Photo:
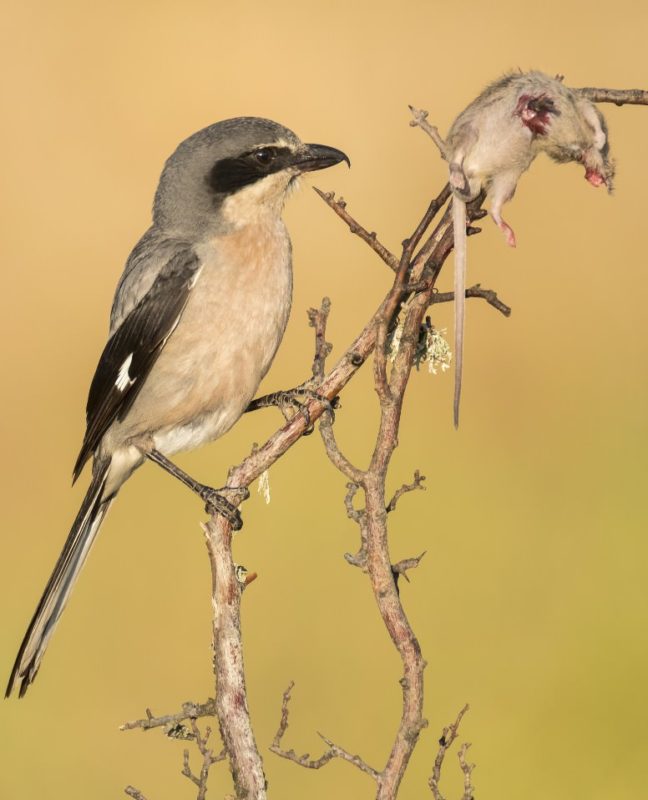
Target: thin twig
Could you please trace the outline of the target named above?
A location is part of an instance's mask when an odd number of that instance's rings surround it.
[[[464,743],[460,748],[458,754],[461,769],[464,775],[464,792],[462,800],[474,800],[474,787],[472,784],[472,773],[476,765],[473,763],[468,763],[466,760],[466,756],[467,750],[471,747],[471,743]]]
[[[344,455],[340,449],[336,439],[333,427],[330,420],[330,415],[326,414],[321,418],[320,427],[320,434],[329,458],[336,468],[346,476],[351,481],[357,484],[362,484],[364,478],[364,474],[361,470],[354,466],[350,460]]]
[[[130,721],[121,725],[119,729],[123,731],[139,728],[143,730],[147,730],[161,726],[170,727],[187,720],[195,720],[204,717],[216,715],[216,709],[215,700],[211,698],[204,703],[200,704],[189,702],[182,703],[182,711],[172,714],[155,717],[149,708],[146,709],[146,718]]]
[[[125,788],[124,793],[135,800],[147,800],[143,793],[134,787],[130,785]]]
[[[324,297],[319,309],[312,308],[308,310],[309,325],[315,329],[315,350],[312,368],[312,374],[314,379],[319,383],[323,380],[325,373],[326,360],[332,349],[332,345],[326,341],[326,328],[331,307],[331,302],[328,297]]]
[[[440,210],[450,198],[451,192],[449,184],[446,184],[440,192],[430,203],[425,213],[411,237],[403,243],[404,247],[404,251],[403,255],[408,261],[412,261],[414,251],[433,220]]]
[[[420,474],[419,470],[416,470],[414,474],[414,480],[408,484],[404,484],[396,491],[386,507],[387,513],[394,511],[398,501],[404,494],[418,490],[425,491],[426,487],[422,485],[426,478],[425,476]]]
[[[317,384],[321,383],[325,373],[326,359],[332,347],[326,340],[326,328],[331,306],[329,298],[324,298],[319,310],[312,308],[308,310],[309,325],[315,329],[315,351],[312,370],[314,380]],[[341,451],[337,443],[333,428],[333,413],[325,413],[320,420],[320,433],[329,457],[338,469],[348,478],[355,483],[361,483],[363,478],[361,470],[356,469]]]
[[[334,755],[331,757],[336,757],[346,761],[372,777],[375,781],[379,779],[380,773],[369,765],[358,755],[352,754],[340,747],[322,734],[318,732],[319,737],[330,747],[329,752]]]
[[[334,192],[324,192],[317,187],[313,187],[314,190],[324,201],[339,217],[345,221],[351,233],[358,236],[371,247],[388,266],[394,271],[398,268],[399,259],[393,254],[378,240],[375,232],[369,232],[352,217],[346,210],[346,203],[343,198],[336,199]]]
[[[367,555],[367,549],[366,534],[364,526],[364,522],[366,513],[364,509],[356,509],[354,505],[354,498],[361,487],[357,483],[347,482],[347,491],[344,500],[347,516],[358,524],[360,532],[361,540],[360,548],[357,553],[353,554],[347,552],[344,556],[345,560],[351,565],[366,571]]]
[[[479,283],[467,289],[465,294],[466,298],[479,298],[483,299],[506,317],[510,317],[512,311],[511,307],[500,300],[497,294],[494,290],[482,289]],[[432,296],[432,303],[434,304],[454,301],[454,292],[450,291],[448,292],[435,292]]]
[[[432,140],[440,152],[445,161],[447,159],[447,150],[445,142],[440,135],[437,127],[431,125],[428,121],[429,112],[425,110],[416,108],[410,104],[409,108],[412,115],[412,119],[409,123],[411,127],[420,127]]]
[[[203,736],[194,718],[191,722],[193,736],[195,740],[202,758],[202,762],[199,776],[195,775],[191,769],[190,764],[190,755],[189,750],[184,750],[183,755],[183,765],[182,774],[198,787],[197,800],[204,800],[207,792],[207,787],[210,769],[212,765],[227,758],[227,753],[225,749],[215,756],[212,750],[208,748],[208,741],[211,734],[211,729],[207,727]]]
[[[344,500],[348,517],[358,523],[362,521],[364,511],[355,509],[353,502],[355,496],[361,487],[357,483],[349,482],[347,485],[347,493]]]
[[[593,102],[600,103],[612,103],[618,106],[622,106],[627,104],[642,105],[648,105],[648,90],[636,89],[622,90],[598,88],[584,87],[573,90]]]
[[[288,727],[289,705],[294,682],[291,682],[283,695],[281,717],[277,732],[270,747],[270,751],[307,769],[319,769],[335,758],[339,758],[350,763],[376,780],[378,779],[379,773],[358,756],[350,753],[337,745],[320,733],[318,734],[329,748],[323,755],[316,759],[311,759],[308,753],[300,756],[296,754],[294,750],[286,750],[280,745]]]
[[[436,756],[432,773],[428,781],[428,784],[434,796],[434,800],[445,800],[439,789],[439,784],[441,777],[441,772],[446,752],[451,746],[457,737],[459,727],[464,716],[470,708],[467,703],[460,711],[454,723],[444,728],[439,741],[440,746]],[[463,755],[465,756],[465,750]],[[464,799],[469,800],[469,798]]]

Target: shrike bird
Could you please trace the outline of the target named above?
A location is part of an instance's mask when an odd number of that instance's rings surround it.
[[[291,241],[280,215],[289,189],[301,173],[322,169],[350,159],[341,151],[324,145],[304,144],[289,129],[269,120],[245,116],[220,122],[199,131],[181,143],[164,165],[154,201],[153,223],[129,256],[113,300],[109,337],[92,381],[87,404],[87,431],[73,472],[75,481],[90,457],[94,458],[91,484],[22,642],[5,692],[8,697],[18,682],[21,698],[35,677],[46,648],[102,522],[121,485],[147,457],[164,467],[240,526],[236,510],[214,490],[196,482],[167,460],[166,456],[199,446],[226,433],[245,411],[273,359],[285,329],[290,310],[292,284]]]

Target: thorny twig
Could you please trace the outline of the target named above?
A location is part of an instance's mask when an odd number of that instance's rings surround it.
[[[419,556],[400,560],[400,561],[392,565],[392,573],[396,582],[401,575],[409,582],[409,578],[406,571],[417,568],[427,551],[423,551]]]

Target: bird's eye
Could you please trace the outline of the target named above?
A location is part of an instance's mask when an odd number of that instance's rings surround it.
[[[254,152],[254,157],[259,164],[265,166],[269,165],[274,159],[276,154],[272,148],[262,148]]]

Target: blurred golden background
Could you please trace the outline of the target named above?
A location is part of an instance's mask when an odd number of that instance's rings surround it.
[[[387,270],[311,191],[309,183],[341,192],[358,219],[396,249],[444,181],[444,166],[423,132],[408,127],[408,103],[427,108],[442,131],[485,83],[516,66],[564,73],[570,86],[648,87],[647,4],[621,0],[603,12],[584,2],[463,4],[427,2],[172,2],[3,2],[0,50],[2,81],[2,328],[3,556],[1,563],[0,677],[7,679],[17,648],[85,490],[86,475],[72,491],[69,476],[83,434],[86,392],[105,338],[112,293],[128,252],[149,223],[152,197],[163,162],[181,139],[215,120],[246,114],[272,117],[305,139],[337,146],[351,155],[353,169],[339,168],[308,178],[285,212],[294,243],[295,291],[292,316],[282,349],[262,389],[288,388],[307,377],[313,348],[305,310],[327,294],[334,301],[328,334],[338,355],[366,320],[391,281]],[[390,524],[394,560],[428,551],[402,595],[428,662],[425,731],[403,785],[401,798],[424,797],[440,730],[470,701],[461,737],[471,741],[478,798],[641,797],[648,781],[646,600],[648,400],[645,227],[647,108],[604,106],[619,171],[613,198],[586,185],[580,168],[537,160],[506,215],[518,235],[518,250],[509,249],[490,220],[470,243],[469,282],[495,288],[514,311],[508,321],[480,301],[469,302],[461,429],[451,424],[452,375],[414,375],[390,483],[394,489],[418,468],[427,476],[427,493],[405,497]],[[180,770],[183,745],[155,733],[119,733],[117,725],[150,707],[160,714],[211,695],[209,571],[196,499],[154,466],[146,466],[126,485],[107,521],[28,697],[0,705],[0,797],[114,799],[132,782],[151,800],[195,796]],[[370,798],[374,787],[367,777],[342,762],[307,772],[266,752],[278,724],[281,694],[291,678],[296,681],[286,746],[319,755],[318,730],[382,768],[398,722],[400,665],[382,627],[365,577],[342,559],[357,547],[357,531],[343,511],[344,479],[329,465],[317,436],[304,440],[271,471],[271,505],[255,493],[244,508],[245,528],[235,541],[235,559],[261,575],[244,597],[244,631],[251,712],[274,798]],[[178,460],[195,476],[220,486],[228,469],[279,426],[276,410],[247,416],[221,441]],[[375,431],[378,406],[365,373],[345,391],[336,429],[347,454],[365,464]],[[211,795],[222,798],[231,788],[225,766],[214,767]],[[447,789],[460,786],[453,755],[446,762]],[[452,309],[434,309],[435,324],[452,328]]]

